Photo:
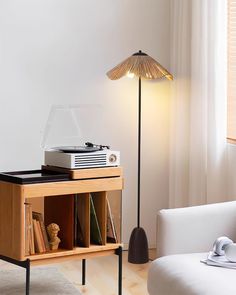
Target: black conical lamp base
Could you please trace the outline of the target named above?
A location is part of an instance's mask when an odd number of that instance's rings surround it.
[[[146,234],[143,228],[139,227],[135,227],[132,232],[130,238],[129,243],[128,258],[128,262],[135,264],[143,264],[148,262],[149,260],[148,247],[148,243],[147,239]]]

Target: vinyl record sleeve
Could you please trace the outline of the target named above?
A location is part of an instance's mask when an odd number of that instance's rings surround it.
[[[101,245],[102,245],[102,239],[101,232],[100,230],[98,221],[95,209],[92,196],[90,194],[90,228],[91,242]]]
[[[110,204],[108,198],[107,199],[107,240],[110,242],[116,243],[118,242],[117,237],[115,226],[111,210]]]

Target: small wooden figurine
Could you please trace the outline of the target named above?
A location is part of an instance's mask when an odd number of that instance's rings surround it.
[[[59,226],[55,223],[52,223],[47,226],[47,229],[50,239],[49,243],[51,251],[52,250],[57,250],[58,248],[58,246],[61,241],[59,237],[57,236],[59,231],[60,231],[60,230]]]

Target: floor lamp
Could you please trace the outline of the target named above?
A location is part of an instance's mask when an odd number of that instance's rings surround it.
[[[140,50],[139,52],[135,53],[131,56],[119,64],[107,73],[107,75],[111,80],[115,80],[119,79],[125,75],[129,77],[138,76],[138,172],[137,195],[137,227],[134,228],[131,234],[129,242],[128,259],[129,263],[140,264],[149,262],[148,248],[148,244],[146,234],[144,230],[140,225],[140,176],[141,168],[140,164],[141,152],[141,106],[142,108],[141,99],[141,78],[150,80],[157,79],[164,77],[170,80],[173,80],[173,76],[164,68],[156,61],[151,57],[145,53]]]

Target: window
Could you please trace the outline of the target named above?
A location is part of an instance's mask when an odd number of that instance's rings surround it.
[[[227,119],[227,137],[229,142],[236,144],[236,0],[228,0],[228,96]]]

